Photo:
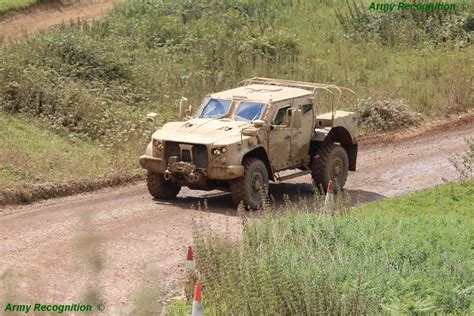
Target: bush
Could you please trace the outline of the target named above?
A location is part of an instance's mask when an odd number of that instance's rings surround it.
[[[389,97],[379,100],[374,100],[371,98],[363,99],[359,99],[357,103],[357,107],[359,111],[359,122],[362,128],[366,131],[371,132],[388,131],[410,127],[418,125],[422,119],[421,115],[410,110],[410,108],[400,100],[393,99]]]
[[[109,83],[114,80],[121,79],[129,79],[130,73],[125,61],[122,61],[117,52],[109,42],[99,40],[92,35],[85,32],[78,32],[75,28],[61,27],[45,36],[43,39],[45,41],[43,49],[48,51],[48,57],[45,61],[46,65],[52,67],[59,69],[64,76],[86,80],[95,80]],[[59,65],[55,62],[59,62],[63,65]]]

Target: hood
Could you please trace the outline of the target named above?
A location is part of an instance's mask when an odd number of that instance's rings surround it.
[[[185,122],[171,122],[166,124],[160,129],[153,134],[153,138],[165,141],[170,141],[200,144],[210,144],[223,145],[241,140],[241,129],[252,125],[249,122],[237,121],[224,118],[225,119],[212,119],[194,118]]]

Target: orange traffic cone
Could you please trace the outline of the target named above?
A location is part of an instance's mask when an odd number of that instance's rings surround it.
[[[188,246],[186,259],[186,263],[184,271],[184,273],[183,294],[188,298],[192,298],[193,296],[193,289],[195,285],[195,283],[198,279],[198,273],[195,266],[193,258],[193,251],[191,246]]]
[[[194,293],[194,297],[192,311],[192,316],[200,316],[202,315],[201,296],[201,284],[198,282],[196,282],[195,287]]]
[[[187,255],[186,268],[189,270],[194,271],[195,269],[195,267],[193,259],[193,253],[192,248],[190,245],[188,248]]]
[[[336,204],[335,206],[334,192],[333,183],[331,179],[328,184],[327,191],[325,199],[324,208],[325,212],[330,212],[330,213],[334,212],[335,208]]]

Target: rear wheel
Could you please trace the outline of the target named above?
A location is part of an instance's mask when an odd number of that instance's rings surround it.
[[[158,199],[171,199],[175,198],[180,191],[181,187],[175,184],[170,180],[165,180],[162,174],[157,173],[148,171],[147,180],[147,186],[150,194],[154,197]]]
[[[348,174],[348,157],[346,151],[342,146],[333,143],[326,145],[324,145],[317,150],[312,162],[312,177],[316,188],[323,189],[326,193],[329,180],[333,181],[335,190],[342,189],[346,182]]]
[[[269,178],[267,169],[264,163],[260,160],[256,158],[249,158],[244,161],[245,172],[243,177],[231,180],[229,182],[231,192],[234,203],[238,205],[242,200],[246,207],[253,209],[257,209],[262,206],[264,198],[267,198]]]

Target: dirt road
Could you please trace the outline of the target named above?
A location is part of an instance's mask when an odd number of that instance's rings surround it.
[[[60,3],[40,3],[15,13],[10,14],[0,20],[0,44],[2,39],[6,42],[19,37],[25,34],[29,34],[46,29],[54,25],[63,23],[69,23],[71,20],[76,22],[79,17],[82,20],[89,20],[99,18],[108,12],[113,6],[113,0],[85,0],[73,5],[64,5]]]
[[[134,307],[136,298],[144,293],[157,293],[178,288],[185,254],[185,247],[192,242],[192,219],[203,218],[217,230],[225,230],[227,225],[237,233],[240,228],[240,220],[233,209],[229,194],[218,192],[202,192],[183,190],[174,204],[151,200],[143,184],[126,187],[103,190],[99,192],[48,201],[27,206],[0,211],[0,304],[8,302],[47,302],[59,304],[78,303],[87,293],[87,289],[93,287],[99,290],[95,295],[105,304],[108,314],[129,313]],[[448,161],[448,157],[465,149],[464,137],[474,136],[474,126],[471,122],[446,130],[438,130],[412,139],[383,144],[361,145],[357,172],[351,173],[347,188],[356,200],[369,201],[425,188],[441,183],[443,178],[451,181],[457,175]],[[285,184],[272,185],[270,190],[279,204],[284,193],[295,199],[301,196],[310,198],[312,194],[309,175]],[[207,198],[209,212],[200,212],[191,207]],[[2,279],[2,267],[7,270]]]

